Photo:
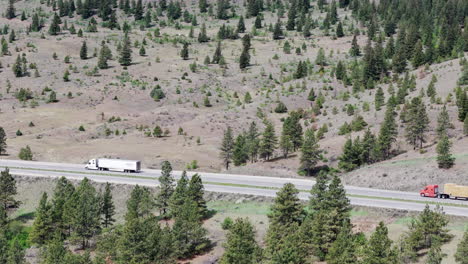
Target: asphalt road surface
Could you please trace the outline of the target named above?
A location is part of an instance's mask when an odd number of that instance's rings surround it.
[[[103,171],[86,170],[83,164],[72,164],[14,160],[0,160],[0,168],[9,167],[12,174],[37,177],[59,177],[64,176],[71,179],[82,179],[85,177],[97,182],[109,182],[114,183],[150,186],[158,186],[157,178],[161,175],[161,170],[144,169],[139,173],[126,173]],[[418,193],[386,190],[349,186],[345,186],[346,191],[350,200],[353,205],[398,209],[402,210],[419,211],[424,209],[426,202],[430,203],[430,207],[434,207],[436,202],[442,202],[445,214],[464,216],[468,217],[468,201],[464,200],[442,200],[431,198],[420,197]],[[187,172],[189,177],[195,173],[199,173],[201,175],[206,191],[225,193],[233,193],[274,197],[279,187],[280,188],[286,183],[292,183],[301,191],[299,197],[304,200],[308,199],[308,192],[315,183],[314,181],[306,179],[285,178],[275,177],[240,175],[216,173],[194,172]],[[180,177],[182,171],[174,171],[173,174],[176,179]]]

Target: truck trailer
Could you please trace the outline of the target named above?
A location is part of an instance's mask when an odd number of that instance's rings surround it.
[[[140,172],[141,168],[141,163],[140,161],[132,160],[110,159],[101,158],[97,159],[93,159],[89,160],[85,167],[86,169],[91,170],[117,171],[122,172]]]
[[[457,185],[452,183],[446,183],[448,184],[444,184],[444,188],[443,192],[441,192],[438,185],[429,185],[424,188],[425,189],[420,190],[420,196],[424,197],[428,197],[444,199],[451,199],[449,198],[458,199],[468,199],[468,186]]]

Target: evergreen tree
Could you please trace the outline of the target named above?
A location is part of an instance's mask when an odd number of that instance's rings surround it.
[[[13,73],[14,73],[16,77],[22,77],[24,73],[23,72],[22,63],[20,55],[18,55],[16,60],[12,67]]]
[[[120,51],[119,63],[123,66],[130,66],[132,62],[132,56],[131,58],[132,53],[130,40],[127,33],[126,33],[124,37],[123,42],[122,48]]]
[[[250,125],[246,135],[246,145],[247,153],[249,157],[251,162],[252,162],[256,161],[259,150],[259,145],[260,143],[258,130],[255,122],[252,122]]]
[[[237,32],[240,33],[244,33],[246,29],[244,19],[245,18],[241,15],[238,22],[237,28]]]
[[[380,159],[386,159],[390,156],[393,142],[395,142],[398,134],[397,125],[395,119],[396,114],[392,106],[388,106],[386,111],[384,120],[380,128],[379,135],[377,141],[377,147],[378,155]]]
[[[1,171],[0,176],[0,206],[2,206],[6,213],[9,208],[16,207],[20,205],[20,201],[15,200],[15,196],[17,193],[16,181],[10,173],[8,168],[5,168],[5,170]]]
[[[464,264],[468,264],[468,231],[467,229],[464,233],[463,237],[457,247],[457,249],[455,255],[455,260],[458,262],[456,263]]]
[[[336,34],[337,38],[345,37],[344,36],[343,27],[341,21],[340,21],[337,26],[336,30]]]
[[[209,41],[208,35],[207,37],[206,27],[205,23],[203,23],[201,29],[201,30],[198,36],[198,42],[203,43],[204,43]]]
[[[446,105],[444,105],[443,108],[439,114],[437,121],[438,122],[437,125],[436,131],[439,138],[440,138],[444,135],[447,134],[449,127],[450,129],[453,125],[451,124],[449,115],[446,108]]]
[[[274,127],[272,123],[267,121],[265,129],[262,135],[262,138],[260,144],[260,156],[264,158],[264,159],[268,161],[274,152],[276,148],[277,144],[277,138],[275,132]]]
[[[427,258],[426,263],[429,264],[441,264],[443,259],[444,255],[441,250],[441,246],[440,243],[436,243],[438,242],[434,243],[433,243],[427,255]]]
[[[49,34],[52,35],[59,35],[57,34],[61,32],[61,30],[60,26],[61,22],[60,17],[56,14],[58,13],[54,13],[54,16],[51,24],[49,28]],[[39,30],[39,26],[37,26],[37,31]]]
[[[357,35],[355,34],[352,41],[352,46],[350,50],[350,55],[356,57],[356,56],[360,56],[360,48],[357,42]]]
[[[47,243],[52,237],[54,229],[53,222],[52,213],[52,209],[50,204],[47,200],[48,198],[47,193],[43,192],[39,205],[36,211],[36,215],[30,235],[30,240],[34,243],[39,245],[43,245]]]
[[[32,22],[31,27],[30,27],[32,32],[38,32],[40,29],[41,25],[39,19],[39,17],[37,13],[34,13],[32,17]]]
[[[437,161],[439,168],[449,169],[450,168],[454,165],[455,158],[453,156],[450,152],[451,145],[452,145],[447,135],[443,134],[438,143],[436,149],[438,155],[437,156]]]
[[[351,226],[349,223],[345,223],[337,237],[337,238],[332,244],[327,256],[327,264],[348,264],[358,263],[358,249],[356,244],[354,234],[353,236]]]
[[[9,2],[6,12],[5,17],[8,19],[12,19],[16,17],[14,4],[15,2],[15,0],[9,0]]]
[[[186,41],[183,45],[183,50],[182,48],[181,54],[180,54],[183,60],[187,60],[189,58],[189,54],[188,45],[189,45]]]
[[[86,41],[83,41],[80,51],[80,57],[82,60],[86,60],[88,58],[87,51],[87,46]]]
[[[412,65],[413,63],[414,68],[418,68],[419,66],[423,65],[426,59],[424,54],[423,52],[423,48],[421,40],[418,40],[414,49],[412,60]]]
[[[257,243],[255,239],[255,232],[254,228],[248,219],[238,218],[229,230],[227,237],[226,242],[223,246],[225,250],[220,262],[222,264],[254,264],[260,262],[261,253],[261,249]]]
[[[228,170],[233,157],[234,141],[231,127],[228,126],[225,132],[224,131],[224,136],[222,141],[220,150],[221,150],[220,156],[223,161],[223,163],[225,166],[226,170]]]
[[[145,219],[149,217],[154,206],[154,199],[151,194],[148,188],[144,187],[141,187],[137,184],[132,191],[130,197],[127,201],[127,212],[125,216],[125,221],[129,222],[133,219]]]
[[[202,180],[199,174],[194,174],[191,178],[188,186],[187,193],[188,196],[190,200],[195,202],[198,209],[198,213],[202,219],[203,218],[207,216],[208,211],[204,197],[204,187],[202,181]]]
[[[323,67],[326,66],[327,62],[326,61],[325,53],[323,49],[324,48],[320,48],[317,55],[315,62],[318,66],[319,65]]]
[[[250,46],[250,38],[249,34],[246,34],[242,39],[243,48],[242,52],[240,56],[239,63],[240,69],[243,69],[250,65],[250,56],[249,52]]]
[[[283,34],[281,22],[279,18],[274,27],[273,36],[273,40],[278,40],[282,38],[283,36]]]
[[[6,139],[6,134],[3,128],[4,127],[0,127],[0,155],[1,155],[6,152],[7,145],[6,143],[7,137]]]
[[[405,54],[402,48],[398,48],[392,58],[393,71],[396,73],[401,73],[405,71],[407,64]]]
[[[381,108],[385,103],[385,99],[383,89],[379,86],[375,95],[375,105],[376,111],[379,111]]]
[[[161,215],[164,217],[168,217],[169,207],[169,202],[172,195],[175,189],[174,182],[175,181],[172,175],[171,176],[172,170],[171,164],[167,160],[162,163],[161,175],[158,179],[160,184],[159,185],[160,190],[156,198],[156,203]]]
[[[246,147],[246,138],[241,134],[236,137],[236,139],[234,144],[233,157],[233,161],[235,166],[239,166],[247,162],[248,158],[248,155]]]
[[[56,185],[54,190],[54,194],[52,200],[52,217],[55,229],[62,239],[69,235],[70,231],[70,219],[73,217],[71,207],[75,206],[70,201],[75,189],[71,182],[66,179],[65,177],[61,177],[58,181]]]
[[[206,13],[207,11],[207,9],[208,5],[207,0],[199,0],[199,8],[201,13]]]
[[[110,56],[111,56],[110,51],[110,49],[104,44],[103,44],[100,50],[99,56],[98,59],[98,65],[97,65],[99,69],[106,69],[109,67],[107,62]]]
[[[301,155],[300,160],[301,168],[306,171],[307,175],[310,176],[313,169],[316,165],[322,158],[322,151],[315,137],[314,130],[308,129],[305,133],[303,143],[301,149]]]
[[[69,201],[67,201],[75,206],[70,208],[72,217],[70,220],[69,218],[72,231],[72,236],[81,241],[82,248],[86,248],[88,245],[88,240],[98,233],[100,226],[100,213],[99,198],[94,187],[91,184],[87,178],[84,178],[79,185]]]
[[[214,54],[212,59],[212,63],[215,64],[219,64],[219,60],[220,61],[222,56],[221,49],[221,41],[218,41],[218,43]]]
[[[104,193],[102,197],[102,203],[101,207],[102,223],[103,227],[106,228],[110,227],[115,221],[114,217],[115,213],[115,206],[113,202],[113,199],[111,191],[111,187],[109,183],[106,183],[105,189]]]
[[[139,21],[140,20],[143,18],[143,14],[144,12],[143,7],[142,0],[138,0],[136,5],[134,9],[134,15],[135,21]]]
[[[428,129],[429,121],[424,103],[422,101],[419,97],[412,98],[412,100],[407,119],[408,123],[406,129],[406,137],[409,143],[416,148],[418,145],[421,150],[423,142],[426,142],[425,137],[425,133]]]
[[[365,252],[362,263],[365,264],[389,264],[398,263],[396,252],[392,248],[392,241],[388,237],[388,229],[383,222],[380,222],[375,231],[371,236],[368,243],[367,247],[365,248]]]
[[[186,171],[183,171],[180,179],[179,179],[169,202],[171,216],[175,217],[176,216],[180,213],[181,208],[187,198],[188,194],[188,189],[189,179],[188,179]]]
[[[210,246],[210,240],[206,236],[208,231],[201,226],[201,216],[199,213],[199,209],[195,201],[187,199],[182,206],[180,215],[176,216],[172,231],[175,241],[175,247],[177,251],[177,255],[181,258],[188,258],[197,254],[199,254],[205,250]]]

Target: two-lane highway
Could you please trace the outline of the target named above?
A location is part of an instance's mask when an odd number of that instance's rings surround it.
[[[71,179],[75,179],[79,180],[87,177],[93,181],[150,186],[155,186],[159,183],[156,179],[161,175],[161,170],[145,169],[140,173],[123,173],[104,171],[93,171],[85,170],[83,164],[72,164],[28,161],[10,160],[0,160],[0,168],[9,167],[12,174],[18,175],[38,177],[59,177],[64,176]],[[275,177],[240,175],[216,173],[194,172],[188,172],[189,177],[195,173],[199,173],[204,181],[205,189],[212,192],[233,193],[274,197],[278,189],[288,182],[292,183],[301,191],[300,196],[301,199],[307,200],[309,195],[308,192],[315,183],[314,181],[306,179],[285,178]],[[346,191],[352,204],[356,205],[417,211],[423,210],[426,202],[433,206],[435,202],[444,202],[444,210],[447,214],[463,216],[468,216],[468,201],[454,200],[442,200],[420,197],[418,193],[394,191],[350,186],[345,186]],[[173,174],[176,179],[180,177],[182,171],[174,171]]]

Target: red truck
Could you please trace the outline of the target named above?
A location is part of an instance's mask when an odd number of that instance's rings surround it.
[[[454,198],[455,199],[468,199],[468,186],[456,185],[457,184],[448,183],[444,185],[444,192],[441,192],[438,185],[427,185],[424,189],[420,190],[420,196],[424,197],[428,197],[446,199]]]

